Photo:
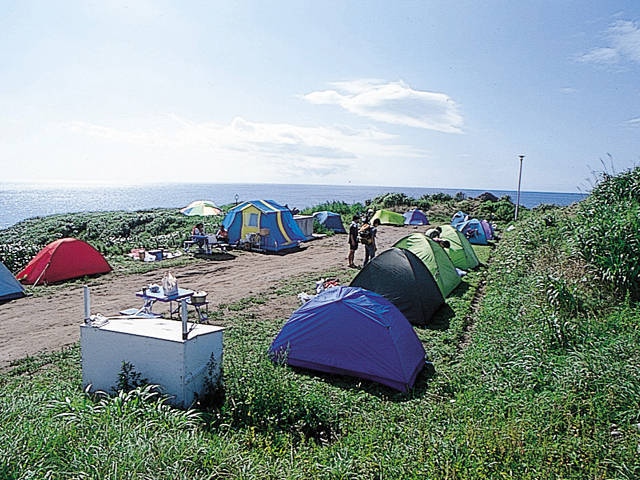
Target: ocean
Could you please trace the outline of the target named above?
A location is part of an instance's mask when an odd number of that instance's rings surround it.
[[[469,197],[475,197],[487,191],[498,197],[509,195],[515,203],[517,196],[517,191],[376,186],[281,184],[179,184],[175,183],[161,184],[117,186],[88,186],[0,183],[0,229],[7,228],[22,220],[55,214],[100,211],[131,211],[154,208],[181,208],[196,200],[210,200],[220,205],[257,199],[269,199],[290,207],[301,209],[332,201],[343,201],[350,204],[367,200],[386,193],[402,193],[415,198],[440,192],[452,195],[462,192]],[[563,206],[582,200],[587,195],[578,193],[534,192],[521,191],[520,204],[525,207],[532,208],[541,204],[552,204]]]

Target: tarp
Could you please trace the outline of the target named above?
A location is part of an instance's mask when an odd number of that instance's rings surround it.
[[[434,314],[445,301],[437,284],[426,265],[413,253],[405,249],[392,248],[382,252],[365,265],[351,282],[351,286],[358,286],[380,294],[392,302],[405,316],[414,325],[427,325]]]
[[[478,258],[472,246],[464,234],[451,225],[443,225],[441,227],[442,231],[439,237],[450,242],[450,247],[445,250],[448,254],[454,266],[463,270],[470,270],[476,268],[480,263]]]
[[[228,231],[229,243],[238,243],[241,239],[245,240],[252,235],[260,235],[260,247],[267,251],[279,251],[297,247],[307,238],[296,223],[290,210],[272,200],[254,200],[244,202],[229,210],[222,223]]]
[[[403,215],[398,213],[387,210],[381,209],[376,211],[370,221],[371,224],[375,218],[379,219],[382,225],[404,225],[405,219]]]
[[[64,238],[55,241],[44,247],[27,265],[23,270],[16,275],[17,279],[25,284],[31,284],[52,283],[92,275],[106,273],[111,271],[111,267],[101,253],[84,241],[73,238]]]
[[[371,380],[403,392],[413,387],[416,377],[425,364],[425,351],[414,330],[400,311],[384,297],[361,288],[339,286],[330,288],[317,295],[294,312],[273,341],[269,349],[270,357],[274,360],[285,361],[288,365]]]
[[[322,225],[326,228],[331,230],[337,233],[346,233],[341,217],[338,213],[327,211],[320,211],[313,214],[314,218]]]
[[[4,302],[10,300],[20,298],[25,296],[24,288],[4,264],[0,261],[0,302]]]
[[[446,297],[460,284],[461,280],[451,260],[443,248],[436,242],[422,233],[412,233],[396,242],[393,246],[399,248],[403,248],[412,252],[423,261],[433,276],[443,296]]]
[[[418,209],[413,209],[404,213],[404,225],[428,225],[429,223],[428,219],[426,215],[422,210]]]

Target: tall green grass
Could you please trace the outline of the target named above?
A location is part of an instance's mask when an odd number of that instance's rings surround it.
[[[310,294],[316,278],[340,276],[346,284],[353,272],[341,270],[294,278],[261,295],[223,306],[226,329],[222,389],[198,410],[173,410],[149,388],[142,387],[107,398],[88,397],[80,387],[79,347],[26,359],[0,375],[0,478],[193,478],[391,478],[492,479],[496,478],[629,479],[640,478],[640,311],[632,296],[617,297],[621,285],[599,273],[600,265],[576,250],[584,232],[577,232],[575,208],[532,211],[494,246],[477,249],[487,268],[469,273],[437,315],[431,328],[416,328],[435,370],[421,373],[412,392],[402,394],[366,381],[299,370],[268,361],[266,350],[286,319],[264,316],[269,305],[304,289]],[[592,221],[614,225],[616,218],[593,216]]]
[[[594,267],[594,273],[618,294],[623,296],[629,294],[636,300],[640,299],[640,169],[635,168],[614,176],[602,172],[590,196],[578,206],[574,219],[575,237],[575,251]]]

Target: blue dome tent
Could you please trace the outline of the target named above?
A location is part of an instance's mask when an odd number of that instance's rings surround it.
[[[337,233],[347,233],[344,226],[340,215],[336,213],[328,211],[320,211],[313,214],[315,220],[326,228],[331,230]]]
[[[454,227],[464,234],[471,244],[482,245],[487,245],[488,243],[485,229],[480,221],[476,219],[473,219],[457,223]]]
[[[450,223],[452,226],[456,226],[461,223],[469,219],[467,214],[461,211],[459,211],[454,214]]]
[[[2,262],[0,262],[0,303],[11,300],[23,297],[26,295],[23,287],[14,276]]]
[[[407,225],[428,225],[429,223],[428,219],[426,215],[422,210],[418,209],[413,209],[404,213],[403,215],[405,219],[404,224]]]
[[[268,355],[275,361],[284,360],[288,365],[335,374],[345,375],[371,380],[403,392],[413,387],[417,376],[425,364],[425,351],[415,332],[405,317],[391,302],[376,293],[357,287],[338,286],[326,290],[303,305],[293,313],[271,344]]]

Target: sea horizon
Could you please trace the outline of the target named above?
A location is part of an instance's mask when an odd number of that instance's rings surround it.
[[[508,195],[515,204],[518,192],[510,190],[356,185],[346,184],[340,185],[256,183],[132,183],[127,185],[41,182],[0,182],[0,229],[7,228],[23,220],[57,214],[106,211],[132,211],[156,208],[181,208],[196,200],[210,200],[219,205],[228,205],[247,200],[268,199],[293,208],[304,209],[327,202],[342,201],[349,204],[360,203],[386,193],[401,193],[417,199],[426,194],[443,193],[454,196],[460,193],[472,198],[487,192],[499,198]],[[587,197],[584,193],[520,191],[520,205],[530,209],[542,204],[568,205]]]

